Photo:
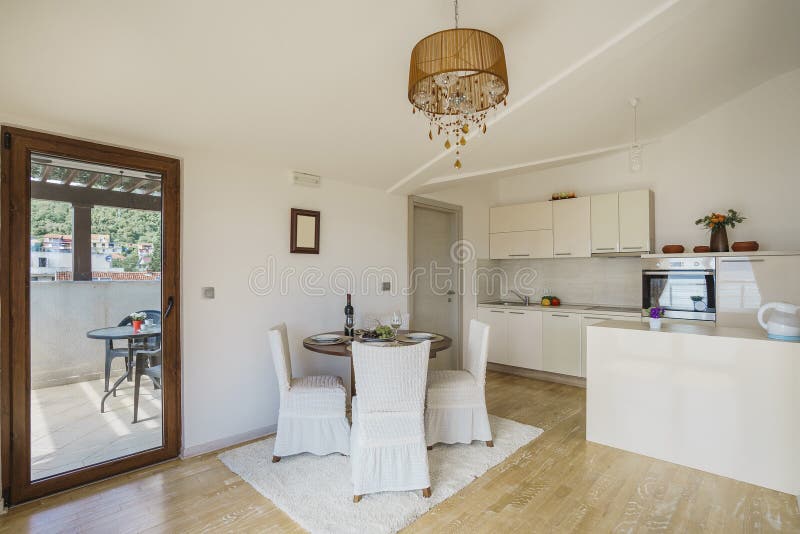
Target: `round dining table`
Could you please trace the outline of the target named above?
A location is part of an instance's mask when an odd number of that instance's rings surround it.
[[[323,344],[315,343],[312,338],[321,334],[317,334],[308,337],[303,340],[303,347],[310,351],[326,355],[350,358],[351,388],[351,395],[356,396],[355,377],[352,360],[351,342],[351,338],[345,336],[343,331],[324,332],[325,334],[341,335],[346,341],[336,344]],[[430,333],[441,338],[431,343],[429,358],[435,358],[437,353],[449,349],[452,345],[452,339],[442,334],[431,332]],[[421,332],[417,330],[397,330],[398,335]],[[396,342],[400,345],[409,344],[405,342]]]
[[[131,325],[107,327],[93,330],[86,333],[87,337],[92,339],[109,340],[127,340],[128,346],[128,357],[125,372],[104,395],[101,400],[101,413],[104,413],[104,406],[107,399],[112,393],[116,398],[116,391],[119,386],[125,379],[132,380],[138,357],[137,349],[149,348],[144,345],[138,347],[137,343],[150,338],[160,338],[161,334],[161,324],[153,324],[135,331]]]

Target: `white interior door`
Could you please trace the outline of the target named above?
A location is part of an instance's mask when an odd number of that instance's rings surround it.
[[[446,335],[453,339],[453,344],[450,349],[438,353],[436,358],[430,361],[429,366],[436,369],[458,369],[459,341],[459,329],[458,266],[453,260],[450,253],[452,244],[458,240],[458,217],[456,213],[425,206],[413,205],[413,247],[414,269],[424,274],[417,279],[411,314],[411,325],[413,329],[435,332]]]

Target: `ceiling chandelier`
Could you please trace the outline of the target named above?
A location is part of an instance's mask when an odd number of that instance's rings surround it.
[[[501,103],[505,105],[508,92],[508,78],[503,46],[500,40],[493,35],[481,30],[458,27],[458,1],[454,0],[455,28],[441,31],[425,37],[416,44],[411,55],[408,90],[408,97],[413,106],[413,112],[421,111],[429,122],[429,139],[433,141],[434,135],[445,137],[444,149],[456,148],[454,167],[461,169],[460,153],[467,141],[466,135],[473,129],[486,132],[487,112]]]

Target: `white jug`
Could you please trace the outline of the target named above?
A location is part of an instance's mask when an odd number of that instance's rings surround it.
[[[769,338],[790,341],[800,341],[800,317],[796,314],[800,310],[800,306],[781,302],[772,302],[761,306],[758,312],[758,320],[760,324],[767,332]],[[765,322],[764,317],[766,310],[773,310],[769,315],[769,320]]]

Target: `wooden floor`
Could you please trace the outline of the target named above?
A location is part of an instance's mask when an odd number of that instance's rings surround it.
[[[410,526],[405,532],[739,532],[800,532],[800,514],[795,497],[585,441],[585,389],[492,372],[486,386],[490,413],[543,428],[545,433]],[[296,524],[216,459],[215,453],[183,461],[175,461],[14,508],[0,518],[0,532],[302,532]]]

